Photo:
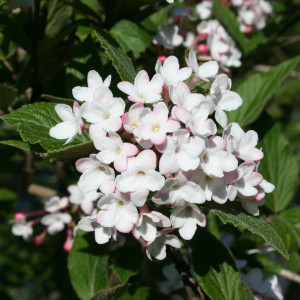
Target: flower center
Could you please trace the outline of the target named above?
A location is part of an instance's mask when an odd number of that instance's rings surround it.
[[[110,118],[111,117],[110,114],[106,114],[108,115],[105,115],[104,119],[106,120]]]
[[[138,174],[140,176],[145,176],[145,172],[141,171],[139,171]]]
[[[137,127],[137,125],[136,124],[132,124],[131,127],[132,129],[136,129]]]
[[[180,188],[180,184],[175,184],[174,187],[173,185],[171,189],[174,190],[178,190]]]
[[[212,178],[206,175],[205,177],[205,181],[210,181]]]
[[[119,205],[122,206],[124,206],[124,202],[123,201],[119,201]]]
[[[160,128],[159,126],[155,126],[157,127],[153,127],[152,131],[154,132],[158,132]]]
[[[103,166],[99,166],[98,169],[101,171],[105,171],[105,168]]]
[[[206,164],[209,160],[209,156],[206,154],[204,154],[203,156],[203,160]]]
[[[122,148],[120,147],[118,147],[116,151],[119,155],[122,151]]]

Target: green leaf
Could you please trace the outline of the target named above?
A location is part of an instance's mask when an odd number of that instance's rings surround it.
[[[0,32],[8,39],[12,41],[21,47],[28,51],[30,47],[29,37],[25,34],[23,30],[12,18],[5,14],[0,13]]]
[[[17,98],[17,90],[13,88],[3,84],[0,84],[0,109],[7,109],[8,107],[13,105]]]
[[[46,37],[51,38],[55,37],[61,30],[65,28],[66,24],[69,22],[72,15],[73,11],[72,7],[70,6],[65,5],[61,0],[53,0],[51,1],[50,1],[48,6],[47,25],[45,31],[45,33]]]
[[[17,198],[16,194],[12,191],[8,189],[4,188],[0,188],[0,202],[13,201],[15,201]]]
[[[235,264],[226,247],[205,229],[198,229],[191,243],[191,245],[193,252],[193,266],[198,280],[205,293],[213,300],[255,300],[245,283],[241,279],[236,269]]]
[[[287,210],[286,210],[279,214],[280,215],[272,216],[271,218],[272,224],[275,229],[277,232],[281,237],[287,249],[292,250],[296,250],[300,248],[300,208],[292,208]]]
[[[147,47],[151,45],[151,38],[147,32],[146,32],[134,23],[127,20],[121,20],[113,26],[110,30],[110,34],[113,36],[123,49],[126,52],[132,51],[135,58],[138,58],[142,52],[144,52]]]
[[[125,284],[121,284],[111,288],[103,290],[97,293],[92,299],[93,300],[114,300],[119,299],[119,298],[127,289],[127,285]]]
[[[29,152],[30,150],[30,146],[29,144],[24,142],[20,140],[7,140],[5,141],[0,141],[0,144],[2,144],[10,146],[17,148],[26,152]]]
[[[166,20],[167,20],[168,16],[170,10],[173,5],[171,4],[165,7],[160,9],[156,12],[145,19],[141,22],[141,25],[146,29],[154,32],[158,31],[159,27],[165,24]]]
[[[240,30],[240,24],[237,19],[237,17],[231,9],[229,8],[219,0],[213,0],[214,5],[213,8],[214,13],[219,21],[220,21],[229,33],[237,43],[242,49],[245,54],[250,52],[255,49],[258,45],[266,40],[262,32],[258,32],[252,39],[247,38]]]
[[[77,136],[75,140],[71,144],[64,145],[65,141],[55,139],[50,136],[49,133],[50,128],[61,122],[54,109],[55,105],[54,103],[44,103],[40,102],[23,106],[19,109],[1,117],[5,121],[10,125],[15,127],[20,134],[23,141],[32,144],[39,144],[48,152],[61,150],[63,149],[67,151],[70,149],[74,152],[74,146],[77,145],[89,142],[90,141],[87,131],[81,135]]]
[[[41,97],[46,100],[50,102],[59,103],[70,105],[73,105],[74,101],[73,99],[63,98],[50,95],[46,94],[42,94]]]
[[[266,135],[261,144],[265,155],[264,159],[260,162],[260,172],[264,175],[265,179],[275,185],[275,190],[270,194],[266,194],[266,204],[268,208],[274,212],[278,212],[284,209],[291,201],[297,187],[298,170],[297,159],[291,154],[287,140],[281,131],[278,125],[275,125]]]
[[[252,216],[245,213],[243,211],[238,203],[227,203],[224,205],[220,205],[212,203],[204,203],[206,204],[202,207],[209,212],[217,216],[224,224],[229,223],[233,224],[236,227],[249,230],[252,233],[263,238],[264,240],[272,246],[281,254],[286,258],[288,258],[288,253],[280,237],[276,233],[272,227],[268,224],[261,218]]]
[[[120,78],[124,81],[134,82],[134,79],[136,75],[136,72],[133,64],[131,60],[122,49],[114,40],[108,33],[100,29],[96,29],[98,30],[95,32],[97,37],[105,51],[110,58],[112,62],[113,65],[120,76]]]
[[[122,283],[126,283],[130,277],[136,274],[140,270],[143,259],[143,254],[140,248],[138,243],[133,245],[123,246],[111,253],[112,263],[111,267],[116,273],[120,279]]]
[[[146,287],[141,287],[136,290],[135,290],[133,294],[129,291],[127,292],[118,299],[123,300],[133,300],[131,299],[138,300],[144,300],[148,299],[148,298],[151,293],[150,289]],[[156,298],[157,300],[157,297]]]
[[[229,122],[236,122],[243,126],[251,123],[255,121],[259,116],[263,110],[265,106],[273,94],[274,94],[281,84],[289,75],[293,70],[300,62],[300,56],[297,57],[282,63],[272,68],[269,72],[261,74],[256,74],[249,77],[241,84],[234,90],[243,98],[243,103],[241,107],[234,111],[227,113]]]
[[[83,233],[82,231],[78,230],[75,237],[74,243],[68,258],[68,268],[71,282],[79,298],[83,300],[90,300],[95,296],[97,292],[106,288],[108,281],[108,260],[109,258],[107,246],[102,245],[100,246],[95,243],[93,234],[89,233]]]
[[[68,97],[72,98],[72,89],[76,86],[85,86],[87,81],[87,75],[89,71],[93,69],[93,70],[100,71],[101,67],[101,61],[99,56],[98,51],[92,38],[89,35],[85,40],[76,47],[73,54],[73,57],[66,70],[66,86]]]

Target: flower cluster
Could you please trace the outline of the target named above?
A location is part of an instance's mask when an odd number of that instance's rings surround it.
[[[47,234],[54,235],[62,231],[67,227],[66,239],[63,247],[65,251],[70,251],[73,243],[73,239],[77,228],[75,225],[75,220],[91,214],[95,211],[95,201],[99,199],[102,194],[95,191],[83,194],[77,185],[68,186],[69,196],[65,197],[53,196],[44,198],[43,203],[43,209],[29,212],[20,211],[16,213],[12,222],[12,233],[17,236],[20,236],[27,241],[31,240],[36,245],[42,244]],[[45,228],[39,234],[33,237],[34,231],[33,226],[40,224]],[[64,128],[64,124],[60,126]]]
[[[173,49],[181,44],[188,49],[194,49],[197,53],[198,59],[202,61],[212,60],[216,60],[224,71],[228,72],[231,67],[240,67],[242,54],[234,41],[225,29],[217,19],[212,18],[213,1],[208,0],[204,0],[193,7],[187,6],[181,7],[173,6],[170,13],[170,17],[166,26],[161,26],[152,43],[162,45],[167,49]],[[237,10],[237,19],[240,24],[240,29],[242,32],[249,33],[256,29],[260,30],[265,27],[267,18],[272,12],[272,8],[268,2],[264,0],[234,0],[223,2],[228,6],[234,6]],[[195,30],[191,30],[195,21],[199,20]]]
[[[226,74],[218,74],[218,64],[210,61],[199,67],[193,49],[187,59],[188,67],[180,68],[178,60],[175,56],[167,57],[163,63],[158,59],[155,68],[156,73],[151,79],[145,70],[140,71],[135,78],[134,83],[123,81],[116,86],[126,95],[129,101],[114,97],[109,87],[109,80],[104,81],[96,71],[90,71],[88,75],[88,87],[74,87],[73,92],[74,98],[79,101],[86,100],[81,106],[75,101],[73,114],[70,107],[58,104],[56,110],[63,121],[50,130],[50,135],[58,139],[72,140],[75,132],[80,134],[82,129],[89,129],[89,133],[94,145],[98,152],[76,161],[76,168],[81,174],[78,184],[81,193],[96,193],[99,189],[103,194],[97,204],[99,210],[91,215],[80,220],[78,228],[87,231],[94,231],[96,242],[102,244],[117,238],[117,232],[130,233],[144,244],[148,257],[163,259],[166,255],[166,244],[179,248],[182,243],[174,233],[177,228],[180,235],[185,240],[191,240],[198,226],[204,227],[207,219],[199,206],[207,201],[213,201],[220,204],[233,200],[238,196],[246,210],[256,216],[259,212],[257,207],[263,203],[264,194],[273,190],[274,186],[263,179],[262,175],[258,173],[258,163],[263,157],[263,152],[256,148],[258,140],[257,133],[251,130],[245,133],[237,123],[228,124],[226,112],[237,109],[242,103],[241,97],[231,90],[231,81]],[[192,92],[190,88],[202,81],[211,82],[211,86],[206,95]],[[223,128],[223,136],[217,135],[217,123]],[[89,123],[84,125],[83,119]],[[68,121],[64,118],[68,114]]]

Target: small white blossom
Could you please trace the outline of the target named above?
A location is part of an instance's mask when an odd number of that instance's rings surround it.
[[[65,197],[61,198],[57,196],[53,196],[51,197],[45,198],[44,203],[44,208],[46,212],[52,213],[64,208],[68,205],[69,202],[67,197]]]
[[[65,226],[65,224],[69,224],[72,220],[72,217],[67,213],[52,213],[54,214],[49,214],[44,216],[41,220],[41,223],[46,226],[47,226],[47,230],[49,234],[53,235],[63,230]]]
[[[24,220],[26,219],[20,219],[22,220],[13,221],[12,229],[12,233],[17,236],[23,236],[21,237],[25,240],[29,240],[33,233],[32,225]]]
[[[176,25],[167,25],[169,26],[164,26],[160,27],[156,35],[154,36],[153,41],[154,44],[159,44],[164,46],[164,48],[169,49],[173,49],[183,43],[183,38],[182,36],[178,34],[180,28]]]

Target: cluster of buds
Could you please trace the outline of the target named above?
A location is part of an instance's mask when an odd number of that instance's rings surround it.
[[[66,228],[66,239],[63,247],[65,251],[69,252],[72,246],[75,233],[77,229],[75,222],[82,217],[87,216],[95,212],[96,201],[103,195],[98,192],[84,193],[86,194],[81,193],[77,185],[68,186],[69,196],[65,197],[54,196],[48,197],[43,200],[43,209],[34,211],[26,212],[20,211],[15,213],[12,223],[12,233],[17,236],[21,236],[25,241],[31,241],[36,245],[42,245],[47,234],[54,235],[62,231]],[[33,237],[34,233],[33,225],[41,224],[44,228],[39,234]]]
[[[242,54],[234,41],[225,29],[217,19],[212,18],[213,1],[209,0],[204,0],[193,7],[187,6],[179,8],[175,6],[171,9],[169,18],[166,26],[161,27],[153,40],[154,44],[159,44],[168,49],[173,49],[178,46],[182,45],[189,49],[193,49],[197,52],[197,56],[200,61],[217,60],[224,71],[229,72],[229,68],[241,66],[241,58]],[[240,24],[240,29],[242,32],[249,33],[254,29],[262,30],[266,24],[267,18],[272,12],[272,7],[266,0],[233,0],[231,1],[223,1],[224,5],[237,7],[237,19]],[[195,21],[201,19],[194,31],[190,31]]]
[[[65,139],[69,142],[84,129],[88,128],[91,139],[98,152],[76,161],[76,168],[81,174],[78,184],[81,193],[95,193],[99,190],[103,194],[97,204],[99,210],[93,214],[80,220],[78,226],[82,230],[95,232],[95,241],[100,244],[108,242],[112,236],[116,240],[118,232],[130,234],[143,243],[149,258],[163,259],[166,255],[166,244],[179,248],[182,243],[174,233],[177,228],[181,237],[186,240],[192,239],[198,226],[205,227],[206,218],[200,206],[207,201],[213,201],[221,204],[239,197],[243,206],[248,212],[257,215],[265,193],[273,190],[274,186],[263,179],[262,175],[257,172],[258,163],[263,157],[262,151],[256,148],[258,137],[255,131],[244,132],[237,123],[227,124],[227,117],[225,112],[237,109],[242,103],[241,97],[231,90],[231,81],[226,74],[218,74],[218,64],[214,61],[198,66],[195,53],[192,49],[187,60],[188,67],[180,68],[178,60],[175,56],[169,56],[162,62],[158,60],[155,67],[156,74],[150,79],[145,69],[139,72],[133,83],[123,81],[116,86],[126,94],[129,101],[114,97],[110,89],[110,76],[104,81],[96,71],[89,71],[88,76],[88,87],[75,87],[72,92],[75,99],[84,102],[81,106],[75,101],[73,110],[67,105],[57,104],[55,110],[63,121],[50,129],[50,136],[59,139]],[[212,83],[207,95],[192,92],[191,88],[203,81]],[[217,122],[223,129],[223,136],[217,136]]]

